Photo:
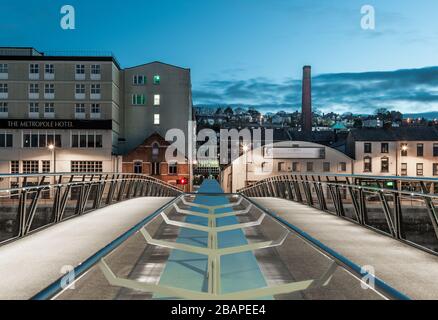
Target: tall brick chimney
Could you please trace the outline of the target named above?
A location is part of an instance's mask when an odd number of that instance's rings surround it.
[[[303,132],[308,133],[312,132],[312,107],[311,84],[311,66],[304,66],[303,69],[302,95],[302,116],[301,123]]]

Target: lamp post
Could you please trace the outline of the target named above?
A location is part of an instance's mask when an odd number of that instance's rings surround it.
[[[56,148],[54,144],[50,144],[48,147],[48,148],[53,154],[53,173],[56,173]]]

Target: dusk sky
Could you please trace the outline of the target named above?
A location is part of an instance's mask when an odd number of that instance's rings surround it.
[[[325,112],[371,112],[380,107],[409,112],[438,111],[438,19],[438,4],[436,0],[361,0],[156,0],[94,1],[22,0],[2,0],[0,27],[0,46],[33,46],[42,51],[96,50],[114,52],[123,68],[156,60],[192,69],[194,104],[240,104],[261,106],[268,110],[295,108],[300,106],[301,73],[303,64],[313,65],[314,106]],[[64,30],[60,28],[60,7],[65,4],[72,4],[76,10],[76,30]],[[376,13],[376,30],[362,30],[360,9],[364,5],[373,5]]]

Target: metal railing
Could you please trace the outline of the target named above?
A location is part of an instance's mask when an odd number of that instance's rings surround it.
[[[438,254],[438,179],[431,178],[384,176],[348,175],[330,174],[307,174],[303,175],[283,175],[267,178],[238,191],[249,197],[277,197],[301,203],[355,222],[432,253]]]
[[[175,197],[181,194],[182,190],[149,176],[138,174],[112,173],[59,173],[55,174],[22,174],[18,175],[0,174],[0,244],[23,237],[50,225],[60,222],[115,203],[134,198],[150,196],[157,197]]]

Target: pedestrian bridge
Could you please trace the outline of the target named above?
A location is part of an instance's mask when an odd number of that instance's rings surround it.
[[[317,177],[285,176],[265,180],[242,190],[237,194],[224,194],[216,181],[206,180],[197,193],[184,194],[178,189],[147,176],[116,174],[59,174],[55,175],[1,176],[4,187],[0,192],[0,271],[4,276],[0,282],[0,299],[319,299],[438,299],[438,258],[434,253],[436,237],[433,221],[435,204],[433,193],[427,193],[435,181],[412,181],[408,195],[425,204],[412,203],[408,210],[406,183],[391,177],[374,179],[348,176]],[[416,237],[405,238],[413,232],[408,226],[413,221],[420,227]],[[390,227],[400,231],[393,234]],[[404,214],[413,215],[410,221]],[[423,228],[428,222],[431,228]]]

